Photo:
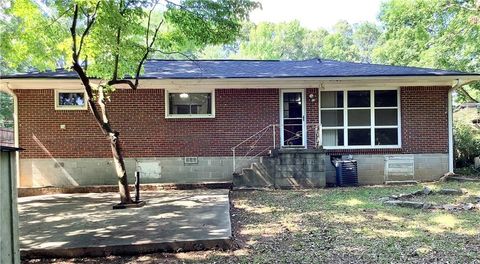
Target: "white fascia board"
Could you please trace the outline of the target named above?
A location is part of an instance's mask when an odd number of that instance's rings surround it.
[[[369,86],[384,87],[415,86],[451,86],[452,81],[460,79],[466,82],[480,81],[480,76],[475,76],[453,75],[451,76],[408,76],[374,77],[339,77],[335,78],[327,77],[283,78],[241,78],[219,79],[141,79],[139,89],[160,89],[193,90],[205,88],[247,89],[280,88],[323,88],[327,89],[331,88],[348,87],[352,88]],[[0,84],[7,84],[12,89],[80,89],[84,87],[79,79],[55,79],[39,78],[35,79],[19,78],[15,79],[0,79]],[[122,89],[129,89],[128,85],[118,85],[117,88]],[[100,82],[100,80],[92,80],[92,83]]]

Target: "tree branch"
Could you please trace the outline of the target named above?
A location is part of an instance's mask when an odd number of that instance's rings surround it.
[[[96,19],[96,15],[100,4],[100,1],[96,4],[93,15],[92,14],[90,22],[89,20],[90,17],[89,17],[87,13],[87,26],[85,30],[82,34],[79,46],[78,55],[79,57],[80,55],[80,53],[83,46],[85,36],[88,35],[89,31],[93,25]]]
[[[139,82],[139,78],[141,69],[149,54],[156,40],[160,28],[164,22],[164,20],[162,20],[155,29],[152,39],[152,40],[147,47],[144,54],[142,58],[137,66],[135,77],[135,87],[134,89],[138,88]],[[150,30],[149,29],[149,28],[147,28],[147,32]],[[147,34],[147,38],[148,36],[148,32]]]
[[[59,20],[66,14],[70,11],[72,7],[70,7],[61,14],[58,17],[54,18],[53,18],[52,22],[45,26],[43,27],[46,28],[47,28],[51,26]]]
[[[169,51],[169,52],[156,49],[150,51],[155,52],[157,52],[165,55],[169,55],[178,54],[184,57],[188,60],[194,61],[196,59],[193,57],[188,55],[188,54],[178,51]]]
[[[119,79],[115,80],[111,80],[106,83],[111,86],[113,85],[120,84],[126,84],[131,87],[134,91],[137,88],[134,83],[130,80],[126,79],[122,79],[118,80]]]
[[[119,55],[120,51],[120,41],[121,33],[121,29],[120,25],[117,29],[116,42],[116,50],[114,58],[114,66],[112,80],[117,80],[118,76]]]
[[[74,13],[73,18],[72,25],[70,29],[73,43],[72,46],[72,68],[78,75],[81,80],[87,94],[88,99],[88,103],[92,112],[94,115],[95,119],[101,128],[104,133],[108,133],[112,132],[112,131],[108,123],[106,125],[103,121],[103,119],[100,115],[96,105],[93,99],[94,98],[93,89],[90,83],[90,81],[85,72],[81,66],[79,62],[79,55],[76,48],[76,28],[78,16],[78,5],[75,5]]]
[[[135,90],[139,87],[139,79],[141,70],[143,65],[148,57],[157,38],[160,29],[164,22],[164,20],[160,21],[156,27],[153,34],[151,42],[149,42],[149,36],[151,21],[151,15],[157,3],[155,3],[149,13],[147,26],[146,33],[146,46],[145,51],[142,57],[137,66],[134,78],[134,81],[126,79],[118,80],[118,75],[119,51],[118,50],[115,56],[115,62],[113,75],[112,80],[108,81],[107,85],[126,84],[132,89]],[[120,28],[118,28],[117,35],[117,48],[119,48],[120,38]]]
[[[153,12],[155,8],[158,3],[158,1],[156,1],[152,7],[149,12],[147,25],[146,36],[146,46],[150,45],[149,44],[149,33],[151,22],[151,18],[152,12]]]
[[[472,102],[479,103],[479,100],[478,100],[471,96],[469,92],[462,86],[463,87],[459,87],[458,89],[466,98]]]
[[[78,16],[78,5],[76,4],[74,8],[74,12],[73,16],[72,25],[70,29],[71,34],[73,43],[72,48],[73,54],[73,60],[74,62],[78,62],[77,48],[76,43],[76,28]]]

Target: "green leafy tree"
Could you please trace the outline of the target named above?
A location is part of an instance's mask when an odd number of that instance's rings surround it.
[[[409,1],[391,0],[382,4],[379,17],[385,29],[385,33],[381,38],[380,43],[373,51],[374,61],[389,64],[438,68],[471,72],[480,72],[480,2],[473,0],[413,0]],[[459,90],[459,95],[462,100],[478,102],[480,98],[470,91],[480,91],[480,86],[477,82]]]
[[[13,97],[10,95],[4,92],[0,92],[0,128],[13,128],[13,123],[14,119],[13,114],[14,109],[13,108]]]
[[[321,28],[316,30],[308,30],[301,41],[303,50],[302,59],[315,58],[320,58],[324,57],[323,53],[324,49],[324,42],[326,37],[330,33],[326,30]]]
[[[354,31],[352,26],[348,22],[344,21],[341,21],[335,24],[333,32],[327,36],[325,38],[323,45],[323,52],[324,58],[345,61],[360,61],[359,49],[355,44],[353,38]]]
[[[369,22],[365,22],[355,26],[352,38],[353,38],[353,42],[355,46],[358,51],[359,58],[361,62],[365,62],[369,63],[372,62],[372,55],[373,51],[377,45],[378,41],[381,36],[382,32],[380,28],[375,24]]]
[[[119,184],[120,201],[124,204],[133,202],[130,196],[124,161],[120,145],[120,133],[112,127],[108,115],[106,97],[115,90],[115,85],[125,85],[135,90],[139,85],[139,78],[145,61],[156,54],[168,55],[181,53],[183,49],[201,48],[209,44],[216,45],[234,41],[242,28],[242,22],[246,20],[250,11],[258,7],[258,3],[247,0],[192,0],[170,1],[99,0],[51,1],[44,2],[27,0],[15,0],[2,13],[9,25],[2,25],[0,49],[1,59],[6,66],[14,69],[27,65],[41,70],[52,69],[60,65],[71,67],[78,75],[88,96],[88,105],[98,124],[110,142]],[[91,77],[103,80],[99,85],[91,83]],[[157,7],[164,11],[161,17],[155,16]]]
[[[377,43],[378,39],[381,34],[381,29],[373,23],[364,23],[353,26],[344,21],[338,23],[331,33],[324,29],[312,30],[302,27],[298,21],[291,22],[275,23],[262,22],[256,25],[251,23],[245,24],[242,31],[242,36],[237,40],[235,45],[211,46],[208,47],[198,56],[205,59],[212,58],[269,59],[296,60],[318,58],[324,58],[340,60],[370,62],[372,52]]]
[[[302,27],[298,20],[286,23],[272,23],[262,22],[255,26],[250,26],[251,30],[248,34],[247,40],[241,42],[238,53],[234,56],[236,57],[256,59],[298,59],[304,57],[303,52],[304,52],[301,40],[305,39],[306,29]]]

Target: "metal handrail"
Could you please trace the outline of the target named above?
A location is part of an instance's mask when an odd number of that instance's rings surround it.
[[[248,138],[244,140],[240,143],[230,149],[234,150],[241,145],[251,139],[259,134],[265,130],[266,130],[271,127],[275,125],[270,124],[272,125],[269,125],[265,127],[261,130],[257,132]]]
[[[231,148],[232,152],[233,160],[233,172],[235,173],[237,170],[237,149],[241,146],[253,139],[255,139],[249,147],[246,153],[241,156],[239,161],[250,161],[256,158],[266,152],[277,147],[276,142],[276,132],[277,128],[285,130],[295,135],[282,141],[287,142],[298,138],[299,136],[295,133],[289,130],[285,129],[286,126],[298,126],[298,124],[270,124],[238,144]],[[315,148],[320,147],[322,142],[321,133],[321,125],[317,123],[311,124],[305,124],[306,128],[302,136],[306,136],[307,146],[309,141],[314,144]],[[258,152],[254,152],[255,148],[260,140],[263,139],[266,134],[269,134],[270,129],[272,129],[272,133],[273,139],[272,143],[267,146],[262,146],[263,148]],[[314,137],[313,141],[308,138],[309,132],[313,126],[314,133]]]

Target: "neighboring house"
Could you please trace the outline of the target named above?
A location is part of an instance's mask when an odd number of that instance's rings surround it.
[[[279,185],[302,185],[321,186],[335,182],[334,169],[330,162],[331,155],[351,156],[358,161],[359,183],[364,184],[380,184],[387,180],[434,180],[453,169],[451,98],[452,87],[480,80],[480,74],[476,74],[430,69],[344,62],[314,59],[305,61],[217,60],[183,61],[153,60],[147,61],[139,89],[135,91],[124,87],[112,94],[108,107],[112,126],[120,132],[128,172],[131,177],[136,169],[142,172],[143,182],[191,183],[215,181],[232,181],[234,171],[238,172],[237,179],[266,178],[265,183]],[[75,72],[60,70],[54,72],[35,72],[5,76],[1,78],[2,87],[14,92],[16,104],[18,143],[25,150],[20,155],[20,185],[24,187],[33,186],[60,186],[106,184],[116,184],[109,143],[85,105],[86,96]],[[267,160],[272,149],[277,161]]]

